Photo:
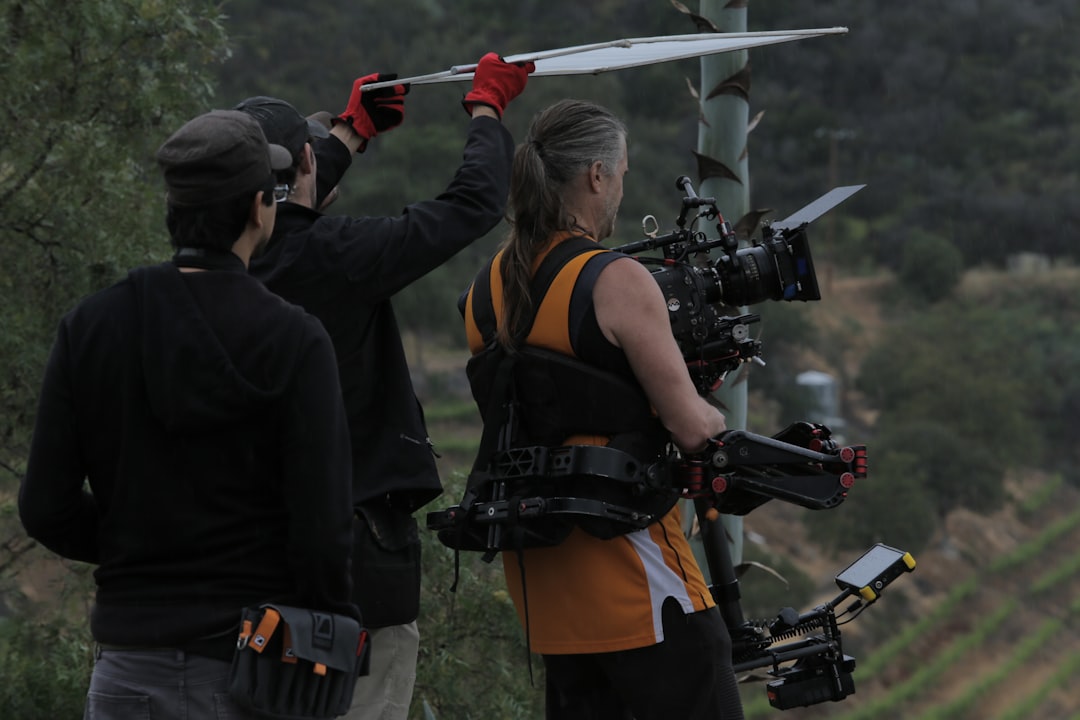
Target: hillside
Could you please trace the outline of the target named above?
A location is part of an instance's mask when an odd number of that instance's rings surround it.
[[[856,694],[841,703],[788,711],[786,717],[833,718],[1065,718],[1080,713],[1080,698],[1069,692],[1068,668],[1077,669],[1080,628],[1076,621],[1080,607],[1074,600],[1080,587],[1080,496],[1074,488],[1056,486],[1046,477],[1035,475],[1010,481],[1011,504],[1005,509],[985,518],[961,509],[951,514],[928,548],[916,554],[917,568],[888,587],[880,600],[843,632],[846,652],[857,657]],[[831,577],[859,554],[829,555],[807,541],[799,523],[802,510],[773,503],[746,517],[745,530],[819,581],[819,601],[829,600],[837,593]],[[764,703],[758,688],[747,692],[748,717],[766,717],[775,712]],[[849,503],[857,503],[858,492],[872,492],[873,474],[857,488]]]
[[[856,656],[855,694],[842,702],[790,710],[782,715],[767,705],[759,680],[743,685],[748,717],[829,718],[870,718],[1015,719],[1080,717],[1080,695],[1070,691],[1071,674],[1080,668],[1080,602],[1080,508],[1080,492],[1053,477],[1032,473],[1009,478],[1007,506],[992,515],[980,516],[963,509],[952,512],[924,550],[916,553],[917,568],[886,589],[880,601],[842,630],[846,653]],[[807,511],[774,501],[746,516],[744,528],[748,543],[756,542],[769,552],[788,559],[816,583],[815,599],[804,610],[836,596],[833,576],[860,554],[856,552],[833,555],[808,540],[801,521]],[[826,299],[814,306],[814,322],[850,331],[842,368],[827,368],[852,378],[865,351],[884,324],[878,301],[890,277],[835,279],[822,289]],[[443,460],[444,471],[458,471],[471,459],[478,428],[458,412],[442,421],[436,411],[430,432],[438,444],[449,449]],[[427,364],[441,386],[462,388],[462,352],[426,353]],[[874,414],[855,393],[848,393],[844,404],[862,425],[870,425]],[[856,485],[842,511],[857,512],[860,494],[874,492],[872,442],[870,477]],[[1001,280],[997,273],[978,272],[964,279],[966,287]],[[752,571],[742,581],[744,585],[759,581]]]
[[[984,517],[963,509],[951,512],[924,549],[915,553],[917,568],[888,587],[879,601],[842,630],[845,652],[856,657],[855,694],[843,701],[779,712],[767,705],[761,676],[743,683],[747,718],[981,720],[1080,719],[1080,695],[1071,689],[1080,664],[1080,491],[1055,477],[1031,471],[1008,478],[1008,502],[1003,509]],[[419,384],[425,399],[431,434],[443,456],[439,461],[448,486],[460,486],[463,469],[471,462],[480,433],[464,379],[464,350],[420,346],[413,340],[408,343],[414,366],[425,368]],[[833,576],[860,554],[854,551],[834,555],[809,540],[803,522],[809,512],[774,500],[746,516],[744,530],[748,545],[788,560],[813,583],[812,598],[790,601],[800,611],[836,596]],[[888,277],[835,279],[815,309],[815,321],[853,330],[844,360],[851,374],[884,322],[877,303]],[[61,563],[40,550],[23,556],[18,588],[30,603],[46,606],[63,596],[73,568],[85,577],[85,569]],[[836,512],[858,512],[860,500],[875,489],[872,441],[870,471]],[[854,394],[844,400],[865,423],[873,415]],[[999,282],[1002,277],[980,272],[965,278],[965,286]],[[742,580],[745,589],[768,578],[752,570]],[[457,501],[453,490],[427,510]],[[68,596],[82,613],[82,598]],[[526,672],[515,656],[514,672]]]
[[[1034,472],[1012,476],[1007,483],[1009,502],[1001,511],[982,517],[962,508],[949,514],[927,546],[916,555],[917,569],[889,586],[878,603],[844,630],[845,649],[857,657],[856,694],[842,702],[786,712],[786,717],[872,718],[1080,718],[1080,695],[1072,691],[1070,678],[1080,664],[1080,603],[1080,492],[1055,478]],[[823,289],[824,300],[815,307],[815,323],[857,329],[839,372],[850,377],[883,324],[880,299],[888,277],[838,279]],[[744,529],[820,581],[820,602],[835,595],[832,577],[859,553],[831,557],[805,539],[800,523],[802,510],[773,503],[747,517]],[[1009,280],[1001,272],[976,271],[966,274],[961,293]],[[854,511],[861,493],[874,491],[873,442],[869,477],[856,486],[844,511]],[[776,716],[757,691],[748,696],[748,717]],[[845,406],[866,422],[874,415],[850,392]],[[1075,269],[1055,270],[1055,281],[1075,279]]]

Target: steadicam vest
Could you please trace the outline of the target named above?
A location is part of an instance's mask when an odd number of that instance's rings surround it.
[[[484,435],[460,510],[469,511],[471,504],[493,500],[514,500],[485,510],[520,514],[501,527],[501,533],[474,533],[471,543],[462,528],[439,533],[444,543],[464,550],[545,546],[560,543],[575,524],[596,537],[607,538],[644,527],[667,512],[678,498],[660,461],[668,438],[627,364],[622,374],[577,359],[575,348],[589,331],[604,343],[594,319],[586,317],[595,280],[605,265],[624,256],[607,251],[585,236],[572,236],[557,240],[540,261],[530,289],[536,311],[517,338],[517,351],[509,353],[494,340],[502,307],[498,255],[478,274],[464,306],[470,344],[475,352],[466,370],[485,425]],[[602,445],[567,443],[577,435],[607,439]]]

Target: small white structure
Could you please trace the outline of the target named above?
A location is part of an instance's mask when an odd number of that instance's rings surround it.
[[[808,420],[824,424],[836,433],[842,430],[845,424],[844,419],[840,415],[840,400],[839,385],[835,377],[828,373],[814,370],[809,370],[796,375],[796,381],[799,386],[805,388],[813,399],[813,403]]]

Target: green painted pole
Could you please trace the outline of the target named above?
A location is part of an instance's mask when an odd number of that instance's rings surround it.
[[[747,151],[750,83],[748,50],[741,50],[702,57],[700,93],[701,111],[697,154],[699,162],[698,193],[703,197],[715,197],[721,214],[733,225],[749,210],[749,167]],[[724,411],[728,429],[747,429],[747,383],[744,371],[733,371],[713,397]],[[700,15],[713,22],[720,32],[745,32],[747,28],[747,7],[749,0],[700,0]],[[742,562],[743,540],[743,518],[725,514],[722,523],[729,537],[732,563],[736,566]]]

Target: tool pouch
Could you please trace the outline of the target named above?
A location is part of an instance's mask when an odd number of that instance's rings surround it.
[[[358,676],[367,673],[369,644],[367,630],[355,619],[348,616],[282,605],[266,604],[256,608],[245,608],[242,613],[241,628],[230,672],[229,693],[235,702],[263,717],[293,720],[331,718],[344,714],[349,710]]]

